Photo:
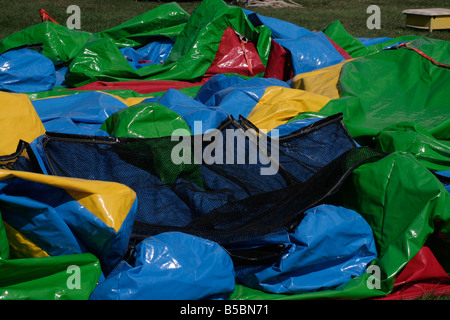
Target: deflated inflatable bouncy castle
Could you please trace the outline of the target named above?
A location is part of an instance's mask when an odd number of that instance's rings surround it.
[[[449,295],[450,177],[450,42],[415,36],[392,38],[354,38],[337,20],[318,32],[226,4],[220,0],[204,0],[190,16],[178,3],[167,3],[108,30],[92,33],[68,28],[49,20],[7,36],[0,44],[0,120],[4,135],[0,142],[0,299],[178,300],[223,299],[413,299],[425,294]]]

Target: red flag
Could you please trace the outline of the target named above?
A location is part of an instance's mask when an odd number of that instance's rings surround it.
[[[40,9],[40,13],[42,21],[43,22],[47,21],[51,21],[55,23],[58,23],[55,19],[50,16],[44,9]]]

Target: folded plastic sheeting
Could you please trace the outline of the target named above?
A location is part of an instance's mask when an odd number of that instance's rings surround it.
[[[254,272],[248,266],[237,272],[237,279],[248,286],[274,293],[297,293],[324,290],[336,287],[365,272],[367,266],[377,255],[371,228],[357,212],[340,207],[324,205],[307,210],[305,218],[293,233],[282,233],[262,238],[259,243],[276,243],[285,246],[285,253],[275,264]],[[123,261],[117,267],[104,281],[99,283],[90,299],[116,299],[121,300],[136,299],[177,299],[228,298],[235,290],[235,269],[228,253],[214,242],[177,232],[168,232],[147,239],[137,245],[133,265]],[[322,266],[325,260],[327,267]],[[338,233],[339,237],[332,237]]]
[[[128,247],[128,241],[136,210],[136,197],[134,191],[123,185],[99,181],[85,181],[44,175],[30,172],[1,170],[0,175],[1,182],[0,209],[11,246],[14,250],[16,256],[23,257],[34,257],[55,256],[90,252],[96,255],[100,260],[105,273],[109,273],[125,253]]]
[[[173,46],[173,41],[168,38],[162,38],[151,42],[143,47],[137,49],[137,50],[131,47],[125,47],[120,50],[123,55],[134,69],[137,69],[149,64],[159,63],[162,64],[167,58],[170,53]]]
[[[380,131],[374,138],[376,144],[376,148],[385,152],[390,153],[397,151],[402,151],[411,154],[425,166],[431,170],[438,171],[450,170],[450,141],[437,139],[433,136],[419,124],[404,122],[399,122]]]
[[[235,275],[233,263],[227,252],[220,246],[213,242],[187,234],[176,232],[168,232],[149,238],[138,244],[133,258],[134,262],[132,266],[123,260],[108,277],[97,285],[91,296],[92,300],[165,300],[224,299],[229,298],[235,288]]]
[[[450,235],[450,120],[448,93],[450,89],[450,43],[416,36],[389,38],[354,38],[337,20],[318,32],[228,5],[220,0],[203,0],[190,15],[176,3],[166,3],[105,31],[90,33],[47,21],[7,36],[0,43],[0,123],[3,134],[0,145],[0,299],[300,299],[329,298],[348,299],[417,297],[421,292],[443,294],[450,292],[448,251]]]
[[[131,110],[121,110],[108,117],[102,125],[101,129],[106,131],[112,136],[158,137],[169,136],[177,129],[184,129],[199,134],[218,127],[230,116],[235,118],[246,117],[256,126],[269,132],[274,128],[284,125],[287,120],[302,112],[320,110],[331,100],[327,97],[304,90],[295,90],[289,87],[285,82],[271,78],[257,78],[245,79],[237,76],[218,74],[209,79],[199,90],[194,98],[170,88],[162,97],[143,99],[142,103],[131,106]],[[56,132],[77,133],[72,129],[60,129],[55,126],[52,131]],[[151,119],[160,119],[157,121],[143,121],[142,117],[150,111],[151,107]],[[54,106],[47,101],[36,100],[32,103],[38,107],[42,102]],[[118,133],[118,125],[123,127],[122,133]]]
[[[249,287],[272,293],[295,294],[333,289],[366,272],[366,268],[377,256],[372,230],[365,220],[357,212],[345,208],[328,205],[321,205],[305,211],[305,217],[295,231],[286,235],[287,240],[285,252],[281,258],[271,266],[255,272],[242,271],[237,277],[238,281]]]
[[[339,21],[334,21],[327,26],[323,31],[325,34],[341,47],[353,58],[362,57],[382,50],[390,46],[404,42],[409,42],[421,38],[418,36],[404,36],[393,38],[383,38],[373,39],[370,41],[362,41],[354,37],[347,32]]]
[[[54,86],[56,82],[56,74],[55,67],[52,61],[36,51],[24,48],[26,49],[13,50],[3,53],[0,57],[0,90],[20,93],[51,90]]]
[[[92,35],[90,33],[73,29],[73,30],[61,25],[50,22],[44,22],[18,32],[12,34],[3,39],[0,45],[0,52],[5,52],[9,50],[21,47],[29,47],[40,51],[40,53],[52,61],[56,65],[60,65],[71,61],[85,45]],[[55,37],[60,40],[54,41]]]
[[[0,259],[0,299],[5,300],[85,300],[89,298],[96,285],[98,280],[101,275],[101,269],[97,258],[93,254],[84,253],[86,254],[67,255],[50,257],[15,259]]]
[[[391,285],[390,279],[420,250],[434,230],[438,231],[442,240],[448,239],[450,229],[449,220],[450,210],[449,206],[450,196],[440,181],[411,155],[399,152],[395,152],[376,163],[365,165],[355,170],[352,180],[352,186],[342,192],[343,198],[347,206],[353,208],[362,214],[372,227],[378,246],[379,256],[377,264],[381,267],[386,279],[382,279],[382,284]],[[357,194],[350,196],[352,190],[358,190]],[[379,173],[377,177],[373,176],[375,172]],[[414,171],[414,175],[409,174]],[[372,175],[371,179],[367,178]]]
[[[270,47],[270,31],[266,26],[255,27],[249,22],[240,8],[230,7],[220,0],[202,1],[177,36],[169,55],[163,64],[150,64],[138,69],[134,69],[125,58],[114,41],[106,37],[94,37],[88,41],[83,50],[72,60],[66,80],[69,84],[78,86],[91,82],[100,80],[107,81],[120,81],[133,79],[174,80],[194,80],[204,75],[213,62],[219,47],[220,41],[225,30],[229,27],[253,43],[263,65],[267,64]],[[164,14],[169,14],[169,10],[165,10]]]
[[[396,279],[395,278],[394,288],[391,294],[377,299],[386,300],[409,299],[413,300],[420,296],[425,296],[428,294],[444,294],[448,293],[448,286],[450,283],[450,276],[446,273],[432,252],[427,246],[423,246],[419,252],[411,259]]]
[[[290,53],[292,58],[292,66],[294,75],[307,72],[326,67],[339,63],[347,59],[333,44],[327,36],[322,32],[314,32],[287,22],[282,21],[268,17],[261,16],[251,12],[247,12],[250,19],[254,25],[263,25],[268,27],[272,32],[273,39]]]
[[[26,300],[30,299],[43,300],[73,299],[84,300],[89,298],[102,274],[100,263],[97,257],[91,253],[85,253],[50,256],[34,245],[26,238],[20,234],[8,224],[2,215],[0,222],[0,299],[15,300]],[[2,190],[2,212],[5,197]],[[5,181],[3,176],[3,190],[5,187]]]
[[[339,203],[360,213],[372,228],[378,256],[371,264],[372,270],[378,270],[375,282],[371,272],[367,272],[348,281],[330,290],[311,292],[295,295],[275,295],[244,286],[239,286],[235,291],[233,298],[238,299],[304,299],[327,298],[358,298],[380,296],[384,296],[392,291],[395,279],[405,266],[420,250],[425,244],[428,238],[438,225],[442,239],[448,239],[449,233],[450,195],[435,176],[410,155],[399,153],[394,153],[374,163],[365,164],[357,168],[350,179],[340,191],[334,203]]]
[[[450,43],[443,41],[428,39],[419,39],[414,42],[414,46],[423,50],[424,55],[405,47],[395,47],[389,50],[385,50],[347,62],[343,65],[339,80],[339,85],[341,92],[339,99],[334,99],[317,113],[324,116],[340,112],[344,112],[344,121],[351,135],[359,142],[365,145],[373,145],[372,139],[384,129],[402,122],[408,122],[422,126],[421,133],[425,130],[437,140],[446,140],[450,138],[449,123],[450,119],[446,93],[450,90],[448,78],[450,73],[450,68],[435,63],[434,57],[441,57],[447,55],[450,51]]]
[[[117,111],[127,108],[127,104],[113,96],[102,92],[82,92],[82,93],[59,97],[55,97],[33,100],[32,103],[46,130],[52,132],[63,132],[77,134],[87,133],[95,135],[106,135],[105,131],[99,129],[106,119]]]
[[[189,14],[178,4],[174,2],[159,6],[152,10],[137,16],[119,25],[92,35],[97,38],[106,38],[110,39],[120,47],[141,47],[154,42],[161,36],[169,40],[177,36],[184,28],[189,19]]]
[[[169,136],[178,129],[185,130],[187,134],[191,133],[190,128],[182,117],[168,108],[158,103],[148,103],[142,102],[142,103],[128,107],[117,112],[108,117],[102,125],[101,129],[107,132],[110,136],[119,137],[126,137],[153,138]]]

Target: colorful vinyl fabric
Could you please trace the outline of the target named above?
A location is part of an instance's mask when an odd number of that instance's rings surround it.
[[[0,145],[0,299],[186,300],[207,299],[413,299],[425,294],[449,294],[450,184],[450,105],[450,43],[420,36],[355,38],[336,20],[320,31],[311,31],[290,23],[231,6],[220,0],[203,0],[190,16],[178,3],[164,3],[115,27],[95,33],[70,29],[51,20],[49,11],[41,23],[8,36],[0,42],[0,122],[3,134]],[[244,145],[225,144],[240,138]],[[260,152],[255,162],[250,163],[255,150]],[[198,144],[201,153],[190,152]]]

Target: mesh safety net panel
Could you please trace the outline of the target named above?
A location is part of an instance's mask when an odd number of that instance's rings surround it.
[[[33,151],[28,143],[20,139],[18,146],[16,150],[13,154],[0,156],[0,169],[23,171],[39,173],[43,173]]]
[[[131,240],[139,241],[149,236],[168,231],[180,231],[200,236],[227,246],[281,230],[292,230],[301,221],[304,211],[319,203],[335,192],[353,169],[363,163],[380,159],[383,155],[369,148],[357,147],[344,127],[341,113],[318,121],[287,135],[278,138],[266,136],[244,118],[237,120],[231,117],[222,123],[218,130],[200,135],[153,138],[123,138],[47,133],[41,141],[49,172],[55,175],[118,182],[129,186],[137,193],[138,207]],[[261,174],[270,167],[275,168],[270,174]]]

